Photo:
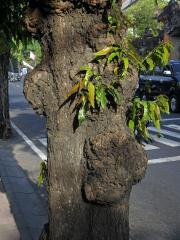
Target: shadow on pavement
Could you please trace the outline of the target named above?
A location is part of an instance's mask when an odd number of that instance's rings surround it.
[[[45,189],[39,189],[37,185],[37,177],[39,173],[39,166],[42,160],[38,157],[15,131],[13,131],[13,135],[11,139],[4,141],[0,140],[0,174],[6,194],[8,198],[10,204],[11,210],[17,225],[22,240],[37,240],[40,233],[44,225],[47,221],[47,197]],[[4,191],[3,190],[0,186],[0,191]]]

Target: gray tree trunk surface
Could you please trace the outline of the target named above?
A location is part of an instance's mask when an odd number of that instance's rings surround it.
[[[5,139],[10,137],[11,133],[11,129],[9,115],[9,104],[8,85],[8,77],[9,59],[9,52],[8,54],[7,52],[0,55],[0,139]]]
[[[48,183],[49,205],[49,226],[47,239],[54,240],[129,240],[129,198],[132,186],[144,177],[147,162],[147,158],[141,146],[135,141],[126,124],[126,115],[127,107],[132,98],[137,82],[137,72],[131,68],[130,72],[119,89],[123,98],[122,104],[115,110],[111,107],[99,113],[95,112],[90,115],[84,124],[75,130],[76,125],[74,108],[75,103],[65,103],[67,93],[73,86],[80,67],[88,64],[94,56],[94,52],[100,50],[109,45],[122,40],[125,31],[123,27],[114,35],[109,36],[107,23],[103,19],[109,8],[109,1],[105,0],[61,1],[53,0],[49,1],[39,0],[28,9],[24,20],[29,31],[38,37],[42,46],[44,57],[40,65],[29,74],[25,81],[24,91],[27,98],[38,112],[46,116],[48,136]],[[111,75],[107,67],[104,77],[106,83]],[[119,10],[121,5],[119,0]]]

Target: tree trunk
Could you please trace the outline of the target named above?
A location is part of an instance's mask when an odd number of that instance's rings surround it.
[[[28,29],[40,39],[44,54],[44,58],[40,65],[29,74],[25,80],[24,91],[27,98],[38,112],[45,115],[47,120],[48,140],[48,183],[49,205],[49,219],[48,240],[129,240],[129,198],[132,186],[144,177],[147,159],[141,146],[135,141],[126,124],[126,110],[135,90],[137,79],[137,73],[132,67],[126,79],[122,82],[120,90],[123,97],[122,105],[115,110],[111,107],[104,112],[97,113],[95,112],[90,115],[84,124],[75,130],[76,121],[75,120],[74,103],[66,103],[66,94],[74,84],[80,67],[88,64],[94,58],[94,52],[100,50],[106,46],[122,40],[124,32],[123,24],[119,32],[109,36],[107,24],[103,22],[104,16],[109,10],[109,1],[105,0],[63,1],[49,1],[41,0],[31,6],[26,13],[25,22]],[[104,77],[108,82],[108,68]],[[119,0],[119,9],[122,4]]]
[[[9,62],[9,58],[10,54],[7,52],[0,55],[0,139],[4,139],[9,138],[11,134],[11,130],[9,114],[9,104],[8,85],[8,74]]]

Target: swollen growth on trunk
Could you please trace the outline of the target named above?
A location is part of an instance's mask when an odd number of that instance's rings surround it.
[[[127,125],[126,115],[137,84],[137,73],[132,62],[127,59],[125,35],[126,31],[126,22],[121,12],[121,1],[95,0],[62,0],[33,0],[30,4],[24,19],[28,30],[39,39],[43,50],[43,61],[28,76],[25,81],[24,91],[27,98],[38,112],[45,115],[47,121],[48,141],[48,185],[49,207],[49,222],[47,234],[47,239],[52,240],[129,240],[129,199],[132,186],[143,178],[147,163],[147,158],[142,148],[135,140]]]

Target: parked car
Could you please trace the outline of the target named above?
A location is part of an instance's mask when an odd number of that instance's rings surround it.
[[[180,110],[180,60],[171,60],[167,66],[163,68],[155,67],[154,71],[152,72],[141,73],[139,76],[139,86],[136,94],[142,99],[152,99],[156,96],[162,94],[166,95],[169,99],[170,106],[170,110],[173,112],[179,112]]]
[[[8,72],[8,78],[10,82],[20,81],[20,75],[18,73]]]

